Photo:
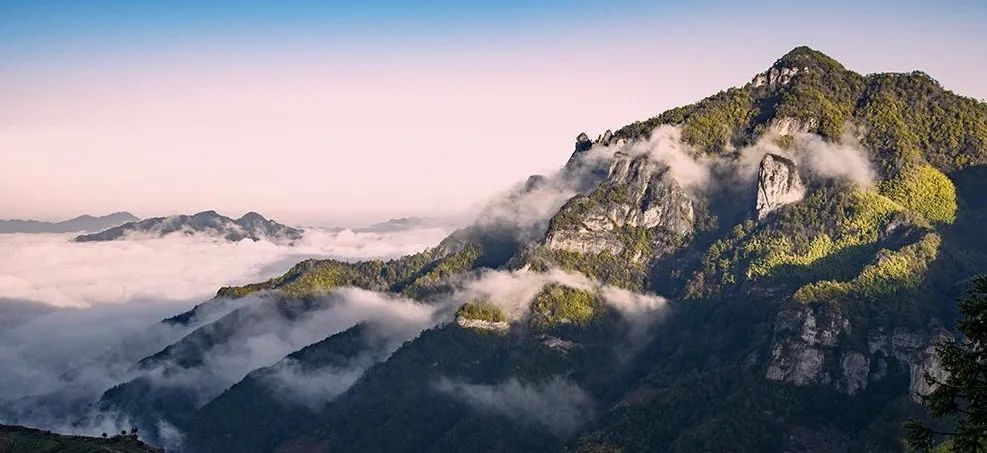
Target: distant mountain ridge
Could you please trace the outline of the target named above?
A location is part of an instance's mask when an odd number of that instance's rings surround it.
[[[178,215],[166,217],[157,217],[123,224],[97,233],[80,235],[73,240],[77,242],[88,242],[122,240],[134,235],[140,236],[161,237],[175,233],[182,233],[186,235],[203,234],[220,238],[232,242],[248,239],[255,241],[268,240],[275,242],[289,242],[301,239],[303,230],[287,226],[266,218],[255,212],[250,212],[235,220],[219,214],[215,211],[205,211],[190,215]]]
[[[404,231],[414,229],[433,227],[441,223],[435,219],[419,217],[403,217],[401,218],[396,218],[366,226],[352,229],[355,232],[385,233]]]
[[[130,222],[138,221],[141,219],[128,212],[123,211],[101,216],[81,215],[72,219],[56,222],[16,219],[0,220],[0,234],[27,233],[59,233],[82,232],[94,232],[121,225]]]

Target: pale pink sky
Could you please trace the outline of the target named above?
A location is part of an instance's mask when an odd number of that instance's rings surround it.
[[[859,72],[925,70],[951,90],[978,98],[987,97],[983,81],[982,30],[925,23],[911,15],[891,24],[871,25],[865,17],[841,22],[785,22],[762,16],[765,24],[652,18],[635,22],[634,28],[585,27],[576,34],[543,38],[516,47],[411,49],[350,52],[224,52],[222,48],[183,48],[151,55],[101,54],[87,58],[29,59],[0,71],[0,217],[51,219],[128,210],[142,217],[213,209],[236,217],[249,209],[295,224],[347,224],[404,215],[440,215],[464,210],[531,174],[551,171],[566,161],[577,133],[598,134],[745,82],[794,46],[806,44],[825,52]],[[684,34],[696,26],[708,33]]]

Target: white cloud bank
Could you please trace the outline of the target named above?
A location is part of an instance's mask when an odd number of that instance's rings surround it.
[[[346,260],[395,257],[416,252],[436,244],[449,232],[447,228],[435,227],[388,233],[342,231],[308,230],[301,242],[292,248],[264,241],[254,242],[249,240],[233,243],[200,236],[169,235],[164,238],[81,243],[70,242],[72,235],[30,234],[0,235],[0,298],[27,300],[63,307],[84,307],[146,299],[187,301],[209,298],[222,286],[262,281],[279,274],[301,260],[314,257],[328,257]]]
[[[194,328],[239,309],[247,309],[255,298],[213,301],[189,326],[163,324],[159,322],[213,296],[220,286],[266,280],[308,257],[329,257],[346,260],[388,258],[413,253],[438,243],[449,232],[444,228],[424,228],[385,233],[310,230],[296,247],[279,246],[268,242],[226,242],[203,237],[177,235],[154,239],[85,243],[70,243],[71,235],[0,235],[0,422],[14,422],[69,432],[99,432],[107,427],[73,425],[104,390],[133,376],[132,364],[182,337]],[[293,323],[264,311],[265,305],[252,308],[259,324],[236,344],[205,358],[214,368],[196,383],[212,390],[232,383],[254,368],[273,364],[286,354],[358,322],[374,320],[401,339],[409,335],[401,326],[417,334],[431,309],[356,290],[341,290],[333,306]],[[125,420],[117,420],[122,428],[129,428]],[[184,375],[194,376],[201,367]]]

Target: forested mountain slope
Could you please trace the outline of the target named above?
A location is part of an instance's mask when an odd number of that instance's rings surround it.
[[[971,277],[987,268],[987,242],[980,231],[987,214],[987,104],[951,93],[924,72],[859,75],[818,51],[799,46],[744,85],[591,139],[582,133],[571,158],[555,175],[534,176],[491,205],[476,222],[423,253],[385,262],[307,261],[266,282],[220,290],[215,301],[248,298],[243,306],[134,366],[138,377],[107,392],[99,404],[103,416],[125,413],[153,434],[164,424],[184,434],[178,439],[153,439],[187,451],[776,451],[902,451],[902,421],[923,414],[917,395],[929,391],[922,374],[942,372],[932,346],[952,333],[956,297]],[[239,352],[234,346],[265,334],[289,339],[282,355],[219,371],[216,358]],[[375,295],[373,314],[347,315],[348,298]],[[332,326],[300,336],[282,333],[303,325]],[[209,393],[201,382],[170,378],[209,375]],[[165,321],[182,324],[193,312]],[[392,322],[416,312],[412,323]]]

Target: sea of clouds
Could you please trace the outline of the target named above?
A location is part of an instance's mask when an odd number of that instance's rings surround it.
[[[451,227],[433,226],[385,232],[308,229],[303,239],[293,246],[247,240],[235,243],[204,236],[169,235],[162,238],[80,243],[71,242],[72,235],[50,234],[0,234],[0,423],[18,423],[63,431],[93,434],[95,426],[75,425],[82,412],[109,387],[127,379],[134,362],[181,338],[195,327],[209,323],[251,303],[251,299],[214,301],[189,326],[167,325],[159,322],[213,297],[219,287],[266,280],[309,258],[331,258],[350,261],[395,258],[434,246],[451,231]],[[290,352],[361,320],[380,318],[409,304],[393,303],[395,310],[383,310],[370,296],[344,291],[330,318],[316,316],[285,329],[270,329],[264,336],[242,343],[252,354],[233,354],[230,366],[213,368],[217,372],[230,371],[222,383],[230,384],[255,367],[270,365]],[[102,430],[120,427],[107,425]]]
[[[417,252],[436,244],[451,231],[445,227],[431,227],[382,233],[308,229],[302,240],[293,246],[281,245],[266,241],[229,242],[206,236],[168,235],[164,237],[100,242],[71,242],[72,235],[46,234],[0,234],[0,298],[34,302],[60,307],[82,308],[105,304],[114,304],[145,300],[174,300],[178,304],[211,297],[219,287],[265,280],[282,273],[298,262],[310,258],[332,258],[349,261],[376,258],[392,258]]]

